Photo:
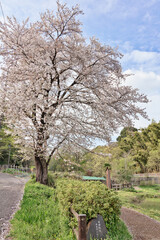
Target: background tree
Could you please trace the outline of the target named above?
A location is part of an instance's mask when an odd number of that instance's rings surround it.
[[[120,134],[117,138],[116,140],[119,142],[121,142],[122,139],[128,136],[128,134],[129,134],[133,135],[131,134],[138,131],[138,129],[137,128],[130,126],[132,127],[125,127],[121,130]]]
[[[57,13],[47,11],[40,16],[40,20],[34,23],[29,24],[28,19],[22,23],[18,23],[16,18],[9,18],[6,23],[0,23],[0,40],[1,48],[0,53],[3,58],[1,68],[3,72],[1,78],[1,106],[7,118],[8,124],[14,124],[15,133],[19,135],[23,141],[23,144],[32,146],[34,152],[36,168],[36,180],[44,184],[48,183],[47,182],[48,165],[54,152],[64,143],[68,142],[75,145],[89,147],[93,141],[97,138],[108,140],[112,133],[119,127],[123,125],[130,125],[133,118],[137,119],[139,115],[146,117],[145,111],[135,104],[148,102],[146,97],[138,92],[138,90],[124,84],[126,76],[122,72],[121,66],[119,62],[121,55],[116,48],[114,49],[109,46],[103,45],[95,38],[91,38],[89,42],[84,39],[81,30],[81,23],[75,18],[82,13],[78,6],[70,8],[57,2]]]
[[[156,123],[155,121],[151,121],[153,122],[146,128],[138,130],[133,129],[125,128],[123,129],[120,135],[117,139],[118,141],[118,145],[123,152],[124,157],[124,159],[126,154],[130,159],[134,167],[134,170],[137,172],[158,171],[159,167],[159,159],[158,155],[159,151],[160,131],[160,123]],[[118,160],[118,155],[117,158]]]
[[[108,146],[99,146],[95,148],[90,152],[86,153],[83,157],[85,171],[86,173],[84,174],[87,174],[87,171],[91,171],[94,177],[95,176],[100,176],[98,177],[106,176],[106,169],[105,165],[106,163],[110,163],[110,154]]]
[[[157,149],[151,150],[149,154],[148,162],[147,163],[147,167],[149,172],[159,172],[160,170],[160,139],[159,141],[159,145],[158,143]]]
[[[9,164],[20,165],[22,160],[22,154],[20,153],[20,149],[18,145],[15,144],[15,139],[10,133],[11,131],[4,122],[4,120],[5,120],[3,115],[1,115],[0,118],[0,165],[7,164]]]

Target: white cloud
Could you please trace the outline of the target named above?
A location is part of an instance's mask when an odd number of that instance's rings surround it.
[[[160,75],[155,73],[156,72],[146,72],[139,70],[131,70],[131,69],[126,71],[123,73],[130,74],[134,74],[130,76],[127,79],[126,83],[134,87],[139,89],[146,94],[150,95],[151,96],[155,94],[160,93]]]
[[[130,61],[132,61],[138,63],[144,63],[150,61],[155,61],[155,59],[160,59],[160,53],[154,52],[149,52],[143,51],[136,50],[132,51],[133,52],[127,54],[124,56],[125,60]]]
[[[150,121],[147,120],[140,117],[140,119],[135,121],[135,127],[140,128],[146,127],[150,124],[152,119],[156,120],[157,122],[160,121],[160,110],[159,106],[160,100],[160,74],[156,74],[155,72],[146,72],[139,70],[134,70],[128,69],[128,70],[124,72],[127,74],[134,74],[134,75],[129,76],[126,81],[126,84],[131,86],[135,88],[138,88],[140,93],[143,93],[147,95],[149,100],[149,103],[147,104],[139,105],[143,108],[146,108],[146,111],[150,120]]]
[[[144,51],[134,50],[129,53],[125,54],[122,60],[122,64],[125,70],[126,69],[132,69],[133,71],[136,70],[140,70],[146,72],[155,72],[156,74],[160,73],[160,68],[159,64],[160,60],[160,53],[156,52],[150,52]]]
[[[143,128],[147,127],[151,123],[153,119],[157,122],[159,122],[160,120],[160,110],[159,105],[160,99],[160,95],[155,95],[150,97],[149,98],[150,102],[146,105],[146,111],[150,120],[150,121],[147,120],[143,118],[139,118],[141,119],[135,121],[135,127],[138,128]]]

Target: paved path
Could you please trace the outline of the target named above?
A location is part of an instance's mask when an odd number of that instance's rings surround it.
[[[8,228],[9,222],[10,219],[13,214],[18,208],[18,206],[23,195],[24,186],[27,180],[25,179],[18,178],[8,174],[0,173],[0,239],[4,240],[4,236]]]
[[[121,212],[121,219],[124,221],[133,237],[134,240],[160,240],[160,222],[157,221],[140,213],[137,212],[137,211],[122,207]]]

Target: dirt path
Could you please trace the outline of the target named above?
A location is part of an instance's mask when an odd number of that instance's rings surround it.
[[[20,201],[22,198],[23,194],[24,186],[28,179],[25,179],[17,178],[13,176],[8,174],[0,173],[0,239],[3,240],[6,233],[8,229],[9,223],[9,221],[13,214],[18,208]]]
[[[160,222],[159,222],[133,210],[123,207],[122,206],[121,213],[121,219],[124,221],[133,237],[134,240],[160,240]]]

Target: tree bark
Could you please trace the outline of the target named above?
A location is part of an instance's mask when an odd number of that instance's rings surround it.
[[[48,181],[48,167],[46,161],[43,157],[35,156],[36,172],[36,181],[42,184],[43,184],[47,185]]]

